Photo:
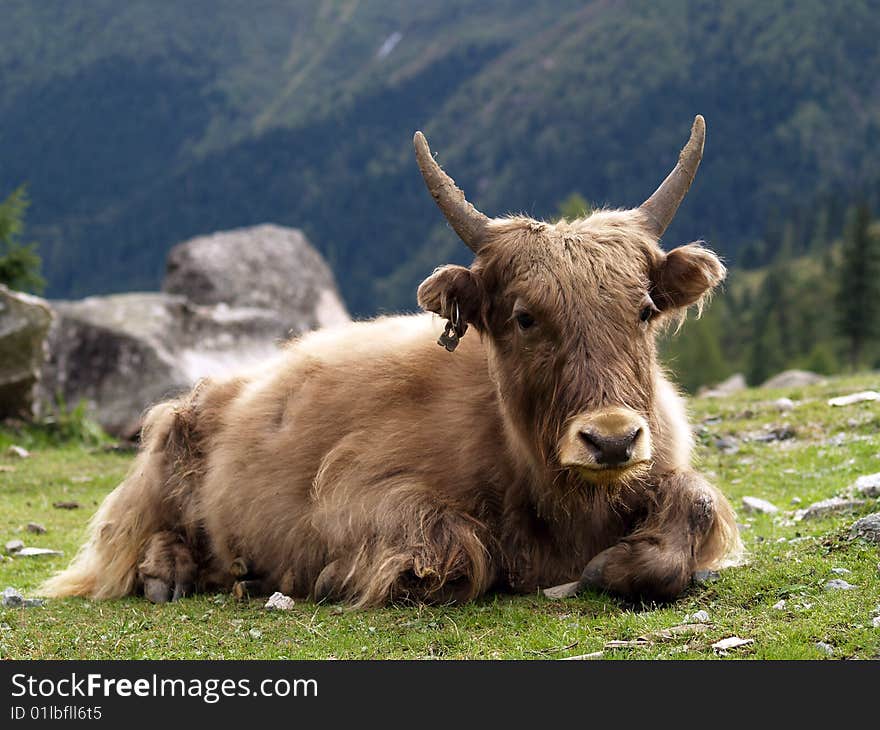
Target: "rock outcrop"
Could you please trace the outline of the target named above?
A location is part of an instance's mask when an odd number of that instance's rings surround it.
[[[294,335],[313,329],[348,322],[349,316],[339,296],[333,275],[326,263],[300,230],[267,224],[194,238],[176,246],[168,254],[163,291],[184,296],[192,302],[204,305],[225,304],[238,307],[253,307],[275,311]]]
[[[52,319],[52,314],[47,302],[36,297],[11,290],[0,284],[0,419],[12,417],[29,418],[34,416],[37,403],[36,388],[45,354],[45,341]]]
[[[746,389],[747,385],[745,376],[741,373],[736,373],[725,380],[712,386],[704,387],[700,388],[697,393],[698,397],[714,398],[715,397],[725,397]]]
[[[277,355],[279,343],[304,331],[349,321],[328,266],[298,230],[263,226],[194,239],[175,247],[170,254],[164,292],[122,294],[51,303],[57,316],[49,335],[49,356],[43,370],[42,397],[51,402],[59,393],[70,407],[84,399],[92,416],[112,435],[127,438],[137,434],[147,407],[187,389],[202,377],[220,376],[260,364]]]
[[[775,389],[801,387],[807,386],[823,382],[826,378],[814,372],[793,369],[781,372],[764,382],[761,386],[762,388]]]

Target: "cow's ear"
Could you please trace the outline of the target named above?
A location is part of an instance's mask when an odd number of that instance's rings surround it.
[[[715,254],[698,243],[692,243],[674,249],[668,253],[653,271],[651,297],[660,311],[683,308],[698,303],[726,277],[726,269]]]
[[[457,304],[462,319],[480,331],[484,330],[485,308],[486,299],[483,285],[479,276],[468,268],[457,265],[449,265],[438,268],[419,286],[417,298],[419,304],[424,310],[436,313],[442,317],[449,319],[454,318],[454,308]]]

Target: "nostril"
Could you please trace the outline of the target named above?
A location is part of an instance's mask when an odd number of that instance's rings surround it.
[[[634,450],[635,445],[638,439],[642,432],[642,428],[638,428],[632,432],[628,438],[628,442],[625,449],[625,454],[627,459],[631,458]]]
[[[594,457],[598,457],[602,452],[601,440],[593,434],[587,431],[580,431],[579,435],[581,439],[592,453]]]

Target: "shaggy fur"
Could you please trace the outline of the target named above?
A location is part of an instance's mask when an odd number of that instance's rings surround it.
[[[724,496],[691,469],[691,438],[682,400],[657,364],[655,340],[658,330],[703,298],[724,276],[724,268],[712,253],[693,243],[664,254],[639,211],[601,211],[581,220],[551,224],[519,216],[491,221],[472,267],[440,267],[418,290],[423,309],[450,318],[455,305],[473,329],[452,354],[435,344],[444,322],[430,314],[387,317],[310,334],[288,344],[277,359],[258,370],[225,380],[205,380],[187,395],[150,410],[140,453],[127,479],[108,496],[93,519],[90,538],[68,569],[44,585],[45,595],[109,598],[140,592],[159,602],[197,591],[235,588],[240,595],[280,590],[291,595],[371,606],[399,600],[466,601],[493,589],[526,592],[578,579],[588,563],[597,586],[628,597],[667,600],[681,593],[695,570],[720,567],[741,549],[733,513]],[[650,429],[650,463],[598,475],[561,465],[559,451],[572,419],[609,409],[636,414]],[[527,309],[536,324],[523,331],[514,315]],[[653,301],[650,319],[642,321],[646,303]]]

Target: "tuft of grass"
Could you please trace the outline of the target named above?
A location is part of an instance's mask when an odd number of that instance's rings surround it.
[[[298,602],[291,612],[266,612],[260,600],[240,604],[227,595],[204,595],[157,607],[135,597],[118,601],[52,600],[42,608],[0,609],[0,658],[177,658],[480,658],[550,659],[601,651],[609,641],[651,637],[648,645],[604,649],[605,659],[691,658],[810,659],[828,658],[815,644],[822,641],[834,647],[833,658],[880,658],[880,630],[871,624],[880,603],[880,554],[876,546],[849,539],[849,527],[858,514],[795,522],[790,512],[841,492],[859,476],[880,471],[880,403],[865,403],[843,408],[828,407],[828,397],[880,386],[880,376],[874,374],[829,380],[826,384],[785,391],[748,390],[727,399],[690,401],[701,469],[726,493],[738,511],[750,562],[722,572],[717,581],[694,587],[676,602],[665,606],[624,607],[608,596],[592,592],[567,601],[551,601],[538,595],[519,597],[494,595],[462,607],[394,607],[353,613],[336,606]],[[6,559],[0,563],[0,587],[14,586],[28,595],[44,578],[65,565],[84,538],[86,522],[102,499],[123,477],[132,456],[105,451],[88,431],[72,426],[48,432],[37,426],[0,433],[0,464],[15,470],[0,470],[0,538],[64,550],[64,557]],[[709,628],[703,633],[656,636],[700,609],[709,613]],[[745,495],[767,498],[782,510],[779,515],[750,515],[740,509]],[[754,640],[722,656],[710,644],[732,635]],[[16,460],[4,454],[8,443],[20,443],[33,451],[30,459]],[[794,438],[767,442],[753,439],[776,428],[794,431]],[[849,591],[825,591],[825,582],[839,576],[858,587]],[[714,445],[719,437],[734,438],[740,450],[727,454]],[[773,402],[783,394],[796,402],[794,410],[782,413]],[[48,532],[36,536],[24,530],[29,521],[44,523]],[[52,508],[55,501],[76,501],[83,507],[69,511]],[[880,501],[869,501],[862,513],[880,511]],[[834,567],[851,571],[843,576],[831,572]]]

